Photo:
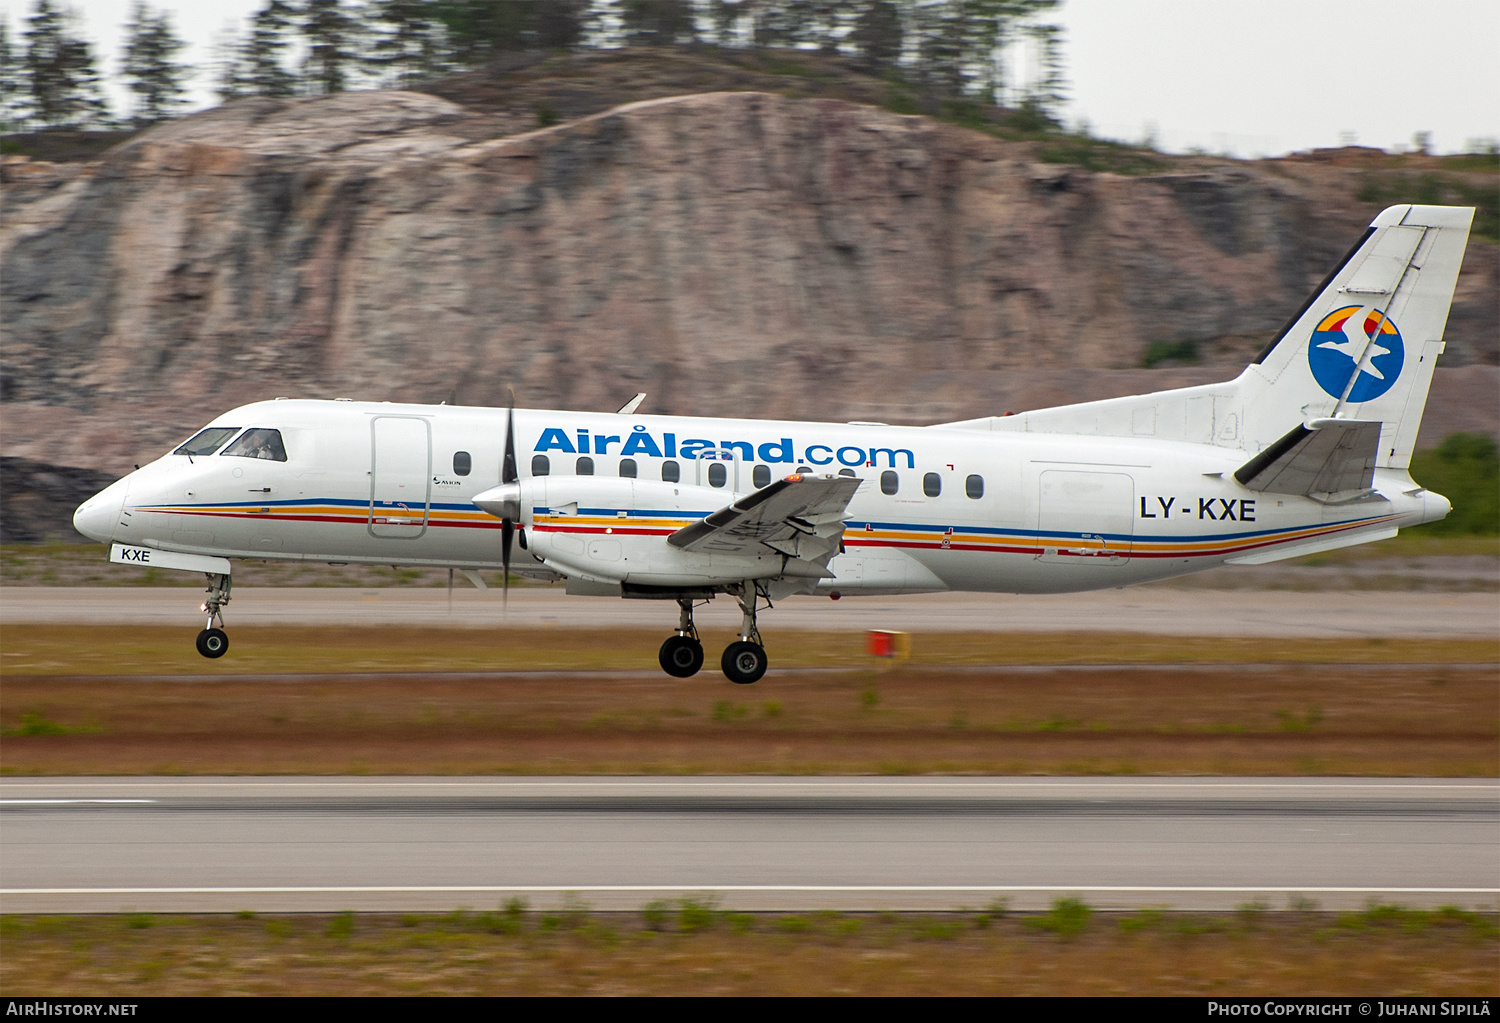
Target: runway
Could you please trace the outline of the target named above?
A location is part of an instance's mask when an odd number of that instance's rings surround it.
[[[1076,594],[1032,595],[952,593],[842,599],[795,597],[779,603],[761,619],[763,629],[831,632],[891,629],[926,632],[1085,632],[1323,638],[1393,636],[1494,639],[1500,619],[1500,592],[1208,590],[1138,587]],[[450,608],[446,590],[427,588],[245,588],[236,590],[225,614],[228,624],[407,625],[486,628],[644,628],[665,631],[676,624],[676,607],[669,602],[568,597],[558,588],[516,588],[506,604],[498,591],[455,590]],[[201,592],[193,588],[97,587],[11,587],[0,589],[0,624],[52,623],[185,625],[198,621]],[[727,631],[738,626],[741,617],[732,600],[722,597],[696,612],[700,627]]]
[[[1415,906],[1495,907],[1500,900],[1500,782],[1449,779],[925,778],[270,778],[8,779],[0,784],[0,912],[443,910],[492,907],[516,895],[538,908],[578,899],[599,910],[635,910],[652,899],[708,896],[727,907],[750,910],[979,908],[1003,897],[1015,910],[1040,908],[1069,895],[1102,909],[1146,905],[1222,911],[1253,901],[1280,909],[1306,898],[1325,908],[1354,908],[1376,899]]]

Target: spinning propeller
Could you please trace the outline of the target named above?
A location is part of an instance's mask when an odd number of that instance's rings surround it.
[[[504,599],[508,602],[508,585],[513,543],[521,516],[521,491],[518,480],[514,442],[514,396],[512,392],[507,410],[506,433],[501,471],[501,484],[474,497],[473,503],[484,511],[501,519],[502,566]]]
[[[510,402],[507,407],[506,437],[501,472],[501,484],[513,486],[516,492],[514,507],[508,506],[504,509],[506,513],[501,516],[502,562],[503,575],[502,580],[503,603],[508,606],[509,571],[516,523],[520,516],[518,476],[516,465],[514,442],[514,393],[509,391]]]

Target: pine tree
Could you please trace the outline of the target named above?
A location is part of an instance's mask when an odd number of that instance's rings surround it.
[[[58,8],[49,0],[37,0],[26,31],[27,48],[22,62],[27,90],[26,102],[29,119],[44,128],[97,126],[108,122],[108,109],[100,90],[99,79],[89,44],[70,32],[75,17],[71,11]]]
[[[901,11],[893,0],[867,0],[859,5],[849,39],[867,65],[876,69],[894,68],[902,55],[903,43],[903,29]]]
[[[373,41],[364,60],[379,79],[398,88],[433,77],[448,69],[452,62],[446,30],[431,0],[375,0],[370,11]]]
[[[696,42],[698,38],[692,0],[622,0],[618,5],[626,41],[632,44],[661,45]]]
[[[1040,75],[1031,85],[1025,102],[1043,118],[1055,125],[1060,123],[1061,106],[1066,102],[1067,94],[1064,59],[1062,53],[1062,30],[1060,26],[1051,24],[1029,26],[1028,31],[1039,51]]]
[[[285,67],[285,52],[289,44],[288,31],[294,23],[296,12],[291,5],[283,0],[267,0],[266,4],[252,16],[249,37],[243,41],[238,66],[238,94],[251,94],[276,97],[293,95],[296,90],[296,77]]]
[[[128,86],[135,95],[134,123],[139,126],[152,124],[168,117],[185,102],[183,83],[188,69],[171,59],[184,45],[172,29],[169,15],[165,12],[152,12],[142,0],[135,0],[127,27],[127,36],[122,63],[122,72]]]
[[[308,44],[304,80],[311,91],[328,94],[346,91],[358,64],[359,25],[340,0],[304,0],[301,9],[301,32]]]
[[[0,19],[0,131],[14,131],[21,127],[24,116],[24,79],[20,55],[11,41],[8,20]]]

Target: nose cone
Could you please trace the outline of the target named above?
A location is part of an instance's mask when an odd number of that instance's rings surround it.
[[[112,540],[119,523],[128,486],[125,480],[120,480],[86,501],[76,509],[73,519],[74,528],[81,534],[95,540],[108,543]]]
[[[521,489],[519,483],[510,483],[497,486],[483,492],[472,499],[472,503],[484,511],[499,518],[515,521],[521,519]]]

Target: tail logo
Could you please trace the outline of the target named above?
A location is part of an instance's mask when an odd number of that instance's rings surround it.
[[[1308,351],[1310,369],[1318,384],[1331,396],[1348,401],[1358,403],[1378,398],[1393,386],[1404,366],[1404,347],[1401,335],[1395,324],[1379,310],[1369,306],[1350,305],[1328,314],[1315,328]]]

